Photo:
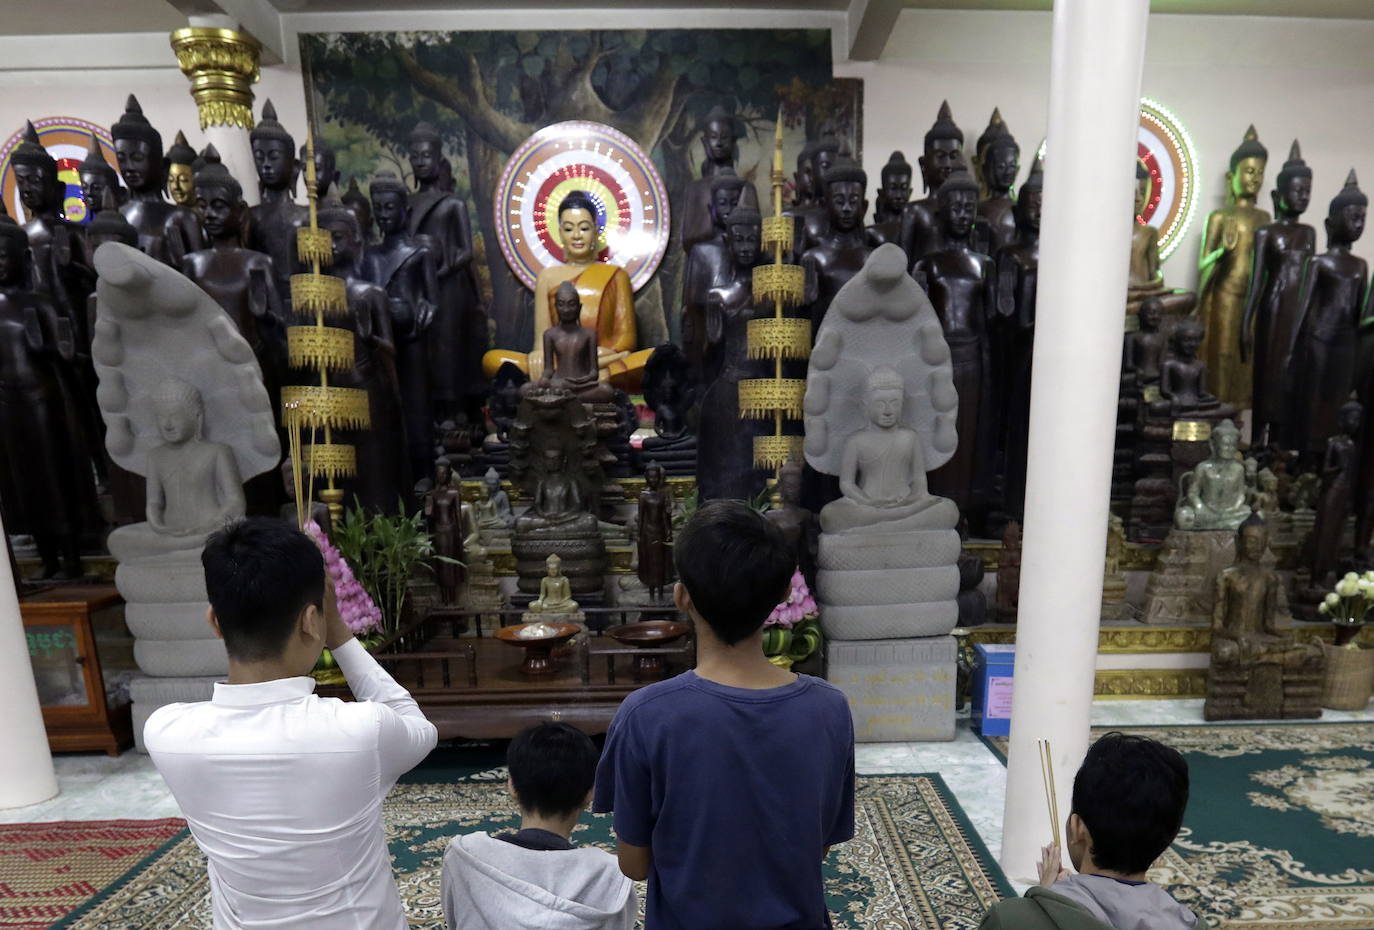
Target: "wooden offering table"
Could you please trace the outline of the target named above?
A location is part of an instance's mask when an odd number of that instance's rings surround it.
[[[522,672],[523,651],[491,635],[496,629],[528,619],[522,610],[438,610],[387,638],[371,650],[376,658],[412,695],[438,729],[440,738],[507,738],[540,721],[560,720],[591,734],[604,733],[624,697],[656,679],[639,678],[635,671],[647,656],[662,662],[662,678],[674,675],[695,666],[695,639],[689,636],[663,647],[630,647],[596,631],[639,619],[644,608],[582,608],[589,628],[552,652],[553,669],[536,677]],[[318,672],[320,695],[352,699],[336,669],[333,676]],[[671,612],[654,610],[655,617]]]

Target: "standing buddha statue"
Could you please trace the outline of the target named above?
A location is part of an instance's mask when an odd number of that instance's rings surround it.
[[[1243,409],[1250,406],[1252,386],[1251,365],[1241,359],[1241,324],[1250,283],[1256,230],[1272,221],[1270,215],[1254,204],[1261,189],[1268,155],[1251,125],[1241,145],[1232,153],[1227,174],[1229,204],[1209,214],[1206,222],[1199,264],[1199,315],[1206,333],[1201,353],[1212,376],[1216,396]]]
[[[977,210],[979,226],[977,240],[978,250],[994,256],[1004,247],[1010,245],[1017,237],[1017,225],[1014,213],[1015,203],[1012,192],[1019,169],[1019,145],[1009,131],[998,109],[994,108],[988,127],[977,141],[973,162],[975,177],[979,181],[982,193]]]
[[[1304,268],[1315,251],[1316,235],[1314,228],[1299,221],[1311,201],[1312,171],[1302,158],[1296,138],[1272,192],[1276,220],[1256,231],[1252,278],[1242,320],[1242,357],[1253,364],[1253,436],[1261,443],[1267,429],[1270,439],[1282,443],[1288,439],[1284,427],[1287,372],[1300,320],[1300,297]]]
[[[94,134],[86,156],[78,170],[82,192],[82,198],[86,205],[88,214],[93,217],[105,208],[104,195],[106,191],[113,193],[116,209],[121,196],[127,193],[120,185],[118,174],[105,158],[101,141]]]
[[[721,174],[734,174],[738,151],[739,126],[736,117],[718,105],[709,112],[701,126],[703,157],[701,177],[688,183],[682,194],[681,242],[683,250],[689,253],[696,244],[719,236],[711,204],[715,197],[712,179]],[[751,182],[741,181],[737,202],[756,208],[758,204],[757,191]]]
[[[278,120],[275,108],[270,99],[264,103],[261,119],[250,133],[250,142],[259,181],[260,202],[251,208],[248,247],[267,254],[272,258],[277,292],[284,302],[290,302],[290,277],[296,268],[296,229],[308,224],[308,208],[294,202],[295,186],[300,167],[293,138]]]
[[[823,178],[823,203],[828,215],[826,230],[803,255],[801,263],[806,270],[812,335],[813,340],[821,325],[831,302],[842,286],[860,271],[872,250],[864,234],[863,220],[868,206],[865,196],[867,175],[858,164],[849,159],[840,159]]]
[[[176,268],[187,253],[204,247],[204,238],[197,218],[190,208],[166,201],[166,168],[161,134],[147,121],[135,96],[128,96],[125,113],[110,127],[120,171],[129,188],[131,198],[120,209],[138,232],[140,251]]]
[[[873,223],[867,227],[866,234],[870,247],[875,248],[889,242],[897,242],[900,237],[902,215],[911,195],[913,170],[901,151],[894,151],[882,168],[880,174],[880,185],[874,199]]]
[[[166,151],[166,162],[167,188],[173,202],[178,205],[190,209],[195,210],[195,195],[193,187],[193,166],[196,154],[189,144],[183,132],[179,130],[176,134],[173,145]]]
[[[832,135],[826,135],[809,145],[810,156],[808,161],[811,172],[810,184],[812,193],[808,202],[798,204],[788,213],[797,219],[798,229],[794,248],[795,254],[800,255],[816,244],[828,230],[829,213],[824,202],[824,179],[840,157],[840,140]]]
[[[927,197],[908,203],[903,212],[902,226],[898,243],[906,251],[909,269],[927,254],[941,247],[942,243],[936,212],[938,207],[936,194],[962,158],[964,135],[953,120],[947,100],[941,104],[936,121],[924,136],[923,153],[918,160]]]

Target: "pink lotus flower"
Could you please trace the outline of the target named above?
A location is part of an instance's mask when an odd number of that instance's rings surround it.
[[[790,629],[798,623],[817,617],[819,613],[816,603],[800,571],[794,572],[787,598],[775,608],[765,622],[765,626],[780,626]]]
[[[327,574],[334,586],[340,617],[355,635],[362,635],[373,632],[380,632],[383,628],[381,612],[366,591],[356,579],[349,565],[314,521],[308,521],[304,529],[322,551]]]

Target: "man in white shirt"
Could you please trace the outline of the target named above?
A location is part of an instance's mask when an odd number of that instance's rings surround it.
[[[230,671],[209,702],[165,705],[149,718],[143,735],[152,759],[172,791],[207,861],[216,930],[406,930],[407,926],[392,872],[382,821],[382,801],[399,776],[421,761],[437,743],[437,732],[412,699],[358,643],[340,617],[319,550],[305,534],[279,519],[248,518],[211,536],[203,553],[211,625],[225,641]],[[325,645],[332,650],[358,702],[317,698],[310,673]]]

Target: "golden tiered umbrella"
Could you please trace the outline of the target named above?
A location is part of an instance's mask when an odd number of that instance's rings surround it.
[[[784,186],[782,120],[780,112],[775,129],[775,148],[771,175],[773,215],[763,221],[763,245],[772,247],[774,263],[754,268],[752,280],[754,301],[758,305],[773,304],[774,315],[750,320],[747,325],[747,351],[750,359],[771,359],[774,363],[774,377],[742,380],[739,384],[739,415],[746,419],[773,419],[773,434],[754,437],[754,467],[776,469],[790,460],[801,460],[803,436],[783,434],[784,419],[801,420],[805,380],[783,377],[783,360],[804,360],[810,357],[811,332],[809,319],[784,317],[784,310],[804,303],[805,275],[802,266],[784,263],[784,255],[792,250],[794,238],[794,218],[782,214],[782,202]]]
[[[331,520],[337,523],[343,516],[343,490],[335,487],[336,479],[356,474],[356,453],[353,445],[335,442],[334,433],[338,430],[370,428],[370,415],[367,391],[330,385],[329,372],[350,370],[354,363],[354,333],[349,329],[327,326],[326,317],[348,314],[346,282],[343,278],[320,272],[333,259],[331,233],[318,227],[313,131],[307,135],[305,168],[309,209],[309,227],[297,230],[297,255],[312,270],[290,276],[292,310],[299,315],[314,313],[314,323],[287,327],[288,356],[291,367],[317,370],[319,385],[285,386],[282,391],[282,420],[288,433],[295,485],[297,516],[302,526],[309,517],[315,477],[323,477],[328,484],[319,497],[329,507]],[[322,432],[322,441],[316,441],[316,431]],[[309,432],[308,446],[303,434]]]

